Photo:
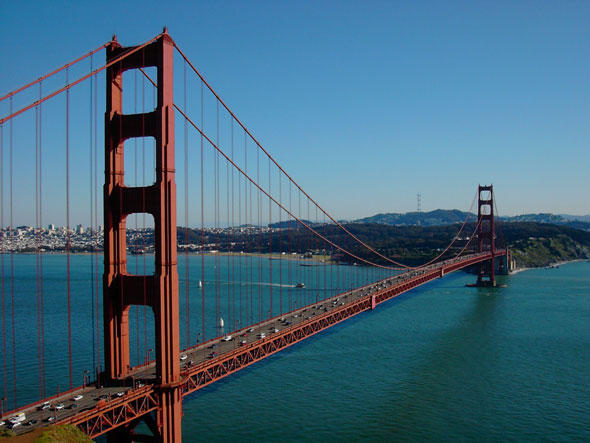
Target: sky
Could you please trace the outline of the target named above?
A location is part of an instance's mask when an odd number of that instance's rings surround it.
[[[581,1],[416,1],[293,1],[287,2],[198,1],[184,2],[128,1],[30,2],[0,2],[0,52],[4,60],[0,69],[0,95],[6,93],[105,42],[115,33],[123,45],[138,44],[161,32],[163,26],[264,146],[310,195],[338,219],[353,219],[378,213],[415,211],[419,192],[423,211],[444,208],[468,209],[478,184],[493,184],[500,215],[540,212],[590,214],[590,2]],[[15,152],[15,163],[26,160],[30,154]],[[45,205],[51,210],[51,189],[49,185]],[[30,200],[30,194],[20,196],[16,190],[15,200]]]

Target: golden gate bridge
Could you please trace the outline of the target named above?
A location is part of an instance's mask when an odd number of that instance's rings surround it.
[[[81,57],[1,97],[0,140],[2,367],[2,421],[19,433],[52,424],[72,423],[92,438],[104,435],[111,441],[181,441],[182,398],[225,377],[328,328],[417,287],[461,269],[476,267],[478,286],[496,286],[496,270],[507,271],[511,259],[505,247],[496,248],[495,200],[492,186],[480,186],[468,212],[477,204],[478,218],[471,223],[468,215],[446,247],[426,263],[410,265],[373,247],[349,226],[336,220],[295,181],[235,115],[164,28],[164,32],[138,46],[122,47],[116,37]],[[17,345],[19,304],[23,297],[18,262],[18,220],[34,216],[34,274],[28,276],[34,300],[29,305],[31,348],[24,354]],[[88,284],[82,287],[74,277],[73,219],[88,221]],[[64,218],[64,259],[58,271],[49,267],[43,224],[48,216]],[[50,306],[60,304],[65,355],[47,352],[55,343],[47,341]],[[80,324],[91,330],[89,361],[78,362],[74,347]],[[36,372],[21,383],[18,369],[35,345]],[[49,380],[57,371],[66,382],[61,391]],[[23,384],[35,384],[37,393],[18,396]],[[153,264],[145,254],[128,256],[129,251],[144,252],[153,246]],[[59,289],[48,278],[49,272],[63,277]],[[78,313],[76,306],[83,298],[90,312]],[[106,94],[99,93],[98,78],[105,78]],[[106,51],[106,62],[95,63],[99,51]],[[138,424],[145,424],[151,435],[138,433]],[[127,245],[134,221],[137,238]],[[98,152],[99,140],[104,142],[104,162]],[[104,166],[104,183],[97,175]],[[174,149],[180,138],[183,150]],[[98,116],[104,102],[105,114]]]

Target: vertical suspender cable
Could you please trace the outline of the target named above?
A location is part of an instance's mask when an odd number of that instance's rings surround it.
[[[231,239],[230,235],[229,230],[226,230],[226,243],[227,247],[226,256],[226,260],[227,274],[226,272],[227,282],[226,284],[227,288],[227,304],[228,330],[232,331],[235,319],[232,314],[233,308],[231,305],[231,299],[230,295],[233,285],[232,283],[230,288],[230,258],[229,254],[231,253]],[[229,161],[226,160],[226,221],[229,226],[230,218],[230,209],[229,186],[230,182],[229,175]],[[230,314],[231,316],[231,322],[230,319]]]
[[[94,262],[95,270],[95,309],[96,341],[96,377],[97,385],[100,385],[100,329],[99,324],[100,320],[99,307],[99,271],[98,258],[99,234],[98,231],[95,235],[95,241],[94,252],[96,255]],[[98,226],[98,110],[97,106],[98,100],[98,79],[96,75],[94,77],[94,186],[94,208],[95,226]]]
[[[16,371],[16,346],[15,337],[16,333],[15,329],[14,312],[14,247],[12,247],[10,257],[11,289],[11,311],[12,343],[12,355],[13,377],[13,393],[14,409],[17,405],[17,393],[16,388],[17,384]],[[13,121],[11,118],[10,123],[10,136],[9,140],[10,160],[9,164],[10,196],[10,226],[9,233],[12,241],[13,237],[13,173]],[[13,98],[10,96],[10,111],[12,115]]]
[[[39,105],[35,109],[35,232],[35,236],[36,280],[36,291],[37,337],[37,352],[38,374],[38,386],[39,398],[42,398],[41,358],[41,343],[40,298],[40,283],[39,260],[41,237],[39,219]]]
[[[39,261],[40,275],[40,315],[41,337],[41,371],[42,397],[45,398],[45,383],[46,379],[45,368],[45,346],[44,323],[44,269],[43,251],[40,251]],[[43,154],[43,144],[42,103],[39,106],[39,224],[42,231],[43,226]],[[42,97],[42,82],[39,82],[39,96]]]
[[[92,235],[95,235],[95,228],[93,215],[94,207],[94,197],[93,154],[93,105],[93,79],[91,76],[90,81],[90,97],[89,101],[90,105],[89,139],[90,177],[90,222]],[[90,280],[91,310],[91,316],[90,321],[92,325],[91,350],[92,348],[92,368],[94,368],[96,364],[96,353],[95,344],[96,330],[94,322],[94,296],[95,298],[94,289],[94,263],[95,255],[93,251],[90,257],[90,272],[91,276]],[[93,72],[93,55],[90,58],[90,71]]]
[[[201,271],[201,299],[202,307],[202,342],[206,342],[205,319],[205,288],[204,255],[205,251],[204,246],[204,141],[202,133],[200,139],[200,162],[201,196]],[[203,99],[204,99],[203,92],[204,92],[203,83],[201,80],[201,126],[204,127],[204,106]]]
[[[248,256],[246,259],[245,268],[246,280],[247,284],[246,289],[246,324],[252,324],[251,317],[252,313],[251,306],[251,294],[252,290],[251,283],[252,281],[251,270],[249,271],[251,260],[250,235],[248,227],[250,221],[248,217],[249,212],[248,209],[248,201],[249,203],[248,194],[248,181],[244,178],[244,213],[245,211],[244,223],[247,227],[245,231],[246,245],[246,249],[248,252]],[[247,171],[247,135],[244,131],[244,170]]]
[[[311,237],[311,233],[306,229],[306,253],[311,254],[311,244],[312,240]],[[308,266],[305,268],[309,271],[306,271],[306,278],[310,283],[311,287],[313,288],[312,282],[311,278],[313,277],[313,266]],[[307,220],[311,225],[310,208],[310,200],[311,199],[307,198]],[[313,294],[311,292],[308,296],[307,304],[310,304],[313,298]],[[312,291],[307,291],[310,292]]]
[[[66,227],[67,231],[66,238],[66,257],[67,279],[67,305],[68,327],[68,352],[69,374],[69,386],[71,390],[73,385],[72,374],[72,358],[71,335],[71,301],[70,286],[71,282],[70,275],[70,212],[69,208],[70,202],[69,151],[69,88],[66,91]],[[66,67],[66,84],[69,84],[69,69]]]
[[[215,194],[215,202],[214,206],[215,214],[214,218],[215,220],[215,227],[217,239],[216,244],[218,248],[220,240],[219,229],[219,154],[216,150],[213,157],[214,166]],[[219,254],[215,254],[215,279],[216,311],[217,333],[218,337],[221,333],[221,318],[220,295],[220,269]],[[219,147],[220,145],[219,122],[219,102],[216,100],[216,142]]]
[[[281,225],[282,217],[282,208],[280,207],[278,208],[279,244],[278,252],[279,256],[279,312],[282,316],[283,312],[282,284],[282,254],[283,250],[282,241],[282,223]],[[282,207],[282,187],[281,174],[280,169],[278,174],[279,180],[279,200]]]
[[[235,274],[235,252],[233,246],[235,242],[234,234],[235,224],[235,209],[234,186],[234,169],[232,166],[231,171],[231,208],[230,241],[230,245],[232,257],[231,256],[232,279],[231,283],[232,293],[232,306],[233,329],[237,330],[237,320],[235,310],[236,305]],[[231,130],[231,158],[234,162],[234,124],[233,119],[230,118]]]
[[[262,239],[261,220],[261,198],[260,189],[258,189],[257,196],[257,205],[258,227],[257,231],[258,233],[257,237],[258,241],[258,297],[258,322],[262,321],[262,303],[263,299],[262,288],[262,248],[261,243]],[[257,150],[257,183],[260,183],[260,165],[259,150]]]
[[[188,197],[188,123],[186,119],[184,119],[184,202],[185,210],[184,249],[185,281],[186,327],[186,334],[185,347],[190,347],[190,319],[189,296],[189,272],[188,237],[188,206],[189,202]],[[184,94],[184,109],[188,112],[187,101],[187,76],[186,63],[185,61],[183,66]]]
[[[240,227],[242,226],[242,190],[241,183],[242,181],[241,174],[238,174],[238,182],[237,186],[238,190],[238,234],[240,243],[240,251],[243,251],[244,247],[242,232]],[[242,279],[243,281],[242,272],[242,258],[241,254],[238,258],[238,273],[239,303],[240,307],[239,314],[239,320],[240,328],[243,324],[243,309],[242,286]]]
[[[270,159],[268,162],[268,192],[269,196],[268,200],[269,222],[269,226],[268,230],[269,234],[269,291],[270,304],[269,313],[269,318],[273,317],[273,306],[272,277],[272,226],[272,211],[270,195],[271,195],[271,174]]]
[[[140,313],[139,306],[135,311],[135,317],[136,355],[136,363],[140,364]],[[134,144],[134,186],[138,187],[138,141],[136,136],[133,140]],[[138,75],[137,70],[134,70],[134,113],[138,114],[137,85],[137,77]],[[139,276],[139,260],[136,254],[134,258],[135,264],[135,274]],[[137,235],[139,226],[138,223],[138,215],[134,213],[135,229],[135,234]]]
[[[3,377],[2,396],[3,400],[7,398],[7,355],[6,332],[6,317],[5,312],[6,308],[5,291],[5,247],[7,240],[5,237],[4,226],[4,126],[0,124],[0,226],[2,230],[2,241],[0,253],[0,283],[1,299],[2,321],[2,371]]]
[[[250,314],[252,319],[250,323],[254,323],[255,314],[254,313],[254,261],[253,256],[251,253],[249,257],[250,267]],[[252,228],[254,219],[253,210],[253,205],[252,186],[251,182],[248,182],[248,190],[249,194],[248,199],[249,203],[250,225]],[[250,241],[250,245],[254,240],[251,234]],[[252,234],[255,231],[251,230]]]
[[[291,286],[293,284],[292,267],[292,253],[294,252],[293,247],[293,240],[295,224],[295,220],[290,216],[288,219],[289,245],[289,252],[291,255],[288,260],[288,281]],[[293,182],[289,181],[289,213],[293,214],[292,213],[292,183]],[[288,309],[289,311],[293,310],[292,290],[289,290]]]

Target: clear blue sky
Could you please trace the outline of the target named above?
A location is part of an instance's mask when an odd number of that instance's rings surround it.
[[[478,183],[494,183],[500,214],[509,215],[530,212],[590,214],[590,3],[585,1],[413,2],[378,1],[204,2],[107,1],[53,2],[1,2],[0,7],[0,43],[3,62],[0,71],[0,92],[4,93],[110,39],[113,32],[124,45],[137,44],[160,32],[164,24],[234,111],[304,188],[338,218],[355,218],[381,212],[404,212],[416,209],[416,193],[422,193],[422,210],[468,207]]]

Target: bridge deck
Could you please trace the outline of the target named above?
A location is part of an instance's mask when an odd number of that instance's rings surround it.
[[[481,253],[445,261],[417,270],[409,271],[295,310],[283,315],[238,331],[228,341],[218,338],[181,352],[182,393],[186,396],[226,376],[338,323],[423,284],[447,274],[490,258],[490,253]],[[21,408],[18,412],[25,412],[27,418],[23,424],[14,428],[15,433],[23,433],[50,423],[70,423],[78,426],[93,438],[138,419],[144,415],[157,409],[158,401],[155,392],[155,366],[152,362],[142,367],[135,368],[126,383],[116,386],[92,386],[81,387],[47,400],[51,402],[51,408],[42,409],[43,401]],[[84,397],[77,401],[72,398],[80,393]],[[497,251],[496,256],[503,256],[505,251]],[[54,407],[61,404],[63,408],[58,410]]]

